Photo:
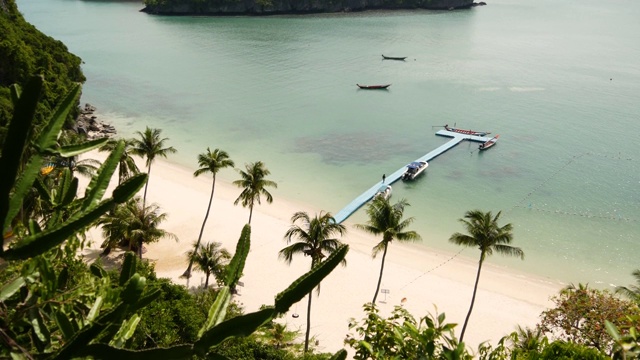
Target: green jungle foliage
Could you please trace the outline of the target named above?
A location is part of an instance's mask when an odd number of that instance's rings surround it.
[[[454,334],[454,328],[457,324],[445,323],[445,313],[433,315],[429,314],[421,319],[416,320],[407,310],[400,306],[396,306],[388,318],[381,317],[376,306],[369,303],[364,306],[365,317],[360,321],[351,318],[349,327],[353,334],[348,334],[344,343],[355,350],[354,358],[363,360],[372,359],[451,359],[468,360],[473,358],[466,349],[464,343],[458,342]]]
[[[518,360],[531,360],[535,359],[544,360],[600,360],[611,359],[597,350],[586,346],[574,343],[561,341],[555,341],[546,346],[542,351],[534,351],[517,353],[517,354],[514,358]]]
[[[32,74],[42,75],[44,79],[43,89],[41,100],[38,104],[34,124],[39,125],[50,115],[55,106],[72,87],[76,83],[81,83],[86,81],[81,69],[81,59],[70,53],[64,44],[44,34],[26,21],[20,13],[14,0],[0,0],[0,15],[0,144],[4,143],[4,136],[13,108],[9,87],[14,84],[24,86]],[[68,120],[77,116],[75,108],[70,112]]]
[[[257,312],[230,317],[231,290],[241,278],[250,248],[251,229],[248,223],[243,229],[237,244],[235,253],[228,265],[224,285],[218,291],[205,317],[194,308],[195,303],[184,290],[163,280],[158,281],[148,268],[138,266],[138,259],[132,251],[126,253],[119,273],[110,275],[97,263],[88,268],[76,258],[77,251],[82,248],[85,231],[116,206],[130,200],[147,182],[147,174],[135,175],[116,187],[109,198],[103,198],[125,148],[125,142],[121,140],[92,177],[82,198],[77,197],[78,179],[66,168],[58,183],[46,194],[54,205],[48,214],[24,214],[22,203],[41,178],[45,155],[74,156],[105,145],[107,138],[66,146],[58,144],[58,135],[69,112],[79,95],[79,85],[71,90],[39,131],[33,131],[34,115],[44,84],[43,76],[34,76],[23,89],[12,88],[15,105],[14,112],[0,156],[0,167],[6,171],[0,179],[0,222],[8,247],[0,246],[0,270],[5,281],[0,285],[0,358],[41,358],[64,359],[86,357],[96,359],[187,359],[195,357],[220,358],[220,346],[226,339],[249,336],[263,325],[287,311],[313,289],[343,261],[349,246],[343,246],[276,296],[273,305],[264,307]],[[150,322],[140,330],[146,336],[152,330],[157,340],[152,344],[143,343],[144,351],[131,348],[137,328],[145,315]],[[341,350],[333,358],[344,359],[347,353]],[[152,321],[159,316],[163,321]],[[158,344],[169,344],[165,349]]]
[[[640,310],[634,302],[616,297],[612,292],[589,288],[581,283],[578,287],[571,286],[564,289],[557,295],[551,298],[556,306],[541,313],[541,320],[538,326],[541,332],[555,336],[560,339],[569,342],[584,345],[598,350],[606,354],[610,354],[615,344],[615,340],[607,329],[606,321],[623,331],[623,335],[629,333],[629,328],[640,332],[640,323],[638,319],[640,315]]]
[[[218,351],[220,355],[224,356],[229,359],[238,360],[327,360],[332,359],[332,355],[327,353],[314,354],[314,353],[301,354],[293,353],[285,349],[279,348],[261,341],[254,336],[243,338],[235,338],[227,340],[220,346]]]

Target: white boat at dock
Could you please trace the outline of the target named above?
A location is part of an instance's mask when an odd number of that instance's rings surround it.
[[[419,175],[423,172],[425,171],[429,164],[425,161],[416,161],[414,162],[413,162],[408,165],[406,170],[402,176],[402,180],[413,180]]]
[[[392,191],[392,187],[389,185],[382,185],[373,197],[373,199],[375,199],[381,197],[387,200],[390,198]]]

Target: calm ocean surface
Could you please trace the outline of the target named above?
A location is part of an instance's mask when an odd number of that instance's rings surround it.
[[[409,11],[373,12],[292,17],[160,17],[139,13],[142,3],[68,0],[17,0],[26,19],[47,34],[63,42],[86,63],[82,66],[87,77],[82,100],[92,104],[126,136],[147,126],[161,128],[179,153],[170,159],[195,169],[197,155],[208,147],[226,149],[238,165],[259,160],[265,162],[279,186],[274,197],[295,199],[335,213],[378,180],[447,141],[434,133],[444,124],[501,134],[498,146],[479,154],[476,144],[463,143],[432,161],[425,177],[411,183],[395,183],[392,199],[407,198],[412,205],[406,212],[416,218],[415,227],[428,241],[424,245],[455,253],[459,249],[447,241],[452,233],[463,230],[457,220],[469,209],[504,211],[503,220],[514,223],[515,245],[524,248],[526,260],[491,258],[493,263],[563,281],[603,287],[632,284],[631,272],[640,267],[640,2],[632,0],[535,1],[493,0],[487,6],[455,12]],[[392,84],[389,91],[359,91],[355,84]],[[406,62],[381,61],[381,55],[408,57]],[[367,218],[360,210],[348,220],[362,224]],[[466,249],[461,255],[476,258],[478,250]],[[237,174],[226,170],[220,176],[234,180]]]

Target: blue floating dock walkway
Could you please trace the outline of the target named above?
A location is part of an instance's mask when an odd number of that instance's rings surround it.
[[[452,139],[439,147],[419,158],[415,160],[417,162],[424,161],[428,162],[452,148],[464,140],[479,142],[487,142],[491,137],[486,137],[470,135],[447,131],[448,130],[438,130],[435,135],[447,137],[451,137]],[[352,201],[341,210],[333,216],[337,223],[341,223],[372,198],[376,194],[382,183],[378,182],[372,186]],[[391,174],[386,176],[385,183],[387,184],[391,184],[399,180],[406,170],[406,165]]]

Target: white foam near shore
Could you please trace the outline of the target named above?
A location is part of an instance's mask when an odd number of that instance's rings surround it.
[[[395,305],[402,305],[418,318],[436,310],[446,313],[447,321],[460,324],[455,330],[458,337],[469,306],[477,269],[477,249],[467,249],[462,256],[429,250],[421,246],[392,243],[388,251],[381,288],[389,291],[378,296],[378,304],[382,315],[388,315]],[[195,168],[189,169],[158,159],[152,166],[147,201],[157,203],[169,217],[161,228],[178,235],[179,242],[168,239],[149,245],[144,257],[154,262],[158,277],[168,277],[178,284],[186,284],[186,280],[179,277],[187,267],[186,253],[198,236],[209,199],[211,184],[211,176],[192,177]],[[380,269],[381,257],[371,258],[371,249],[380,239],[356,229],[347,221],[347,233],[342,240],[350,246],[346,267],[339,267],[323,281],[320,295],[314,294],[311,313],[312,335],[318,340],[318,351],[335,351],[344,347],[343,341],[348,331],[349,318],[362,319],[362,305],[372,300]],[[464,342],[473,350],[483,341],[495,342],[516,329],[516,325],[532,326],[537,323],[539,314],[550,305],[549,298],[561,288],[559,284],[485,263],[482,270],[478,293]],[[234,300],[242,304],[246,312],[257,311],[262,304],[272,304],[275,295],[310,268],[310,258],[296,257],[290,267],[278,258],[278,251],[287,245],[283,237],[290,224],[290,218],[296,211],[306,211],[312,216],[321,209],[278,197],[278,189],[269,189],[274,197],[274,203],[256,205],[252,219],[251,249],[242,280],[243,284]],[[248,209],[232,205],[241,190],[227,182],[217,180],[212,208],[203,236],[202,242],[217,241],[233,253],[242,228],[250,217]],[[306,297],[282,319],[293,329],[305,330],[307,301]],[[91,231],[89,237],[93,242],[93,249],[98,249],[102,241],[100,231]],[[196,271],[189,282],[190,287],[204,282],[203,274]],[[85,156],[103,161],[106,153],[90,152]],[[429,234],[421,234],[424,241],[429,242]],[[452,233],[462,229],[451,229]],[[143,161],[138,164],[144,169]]]

